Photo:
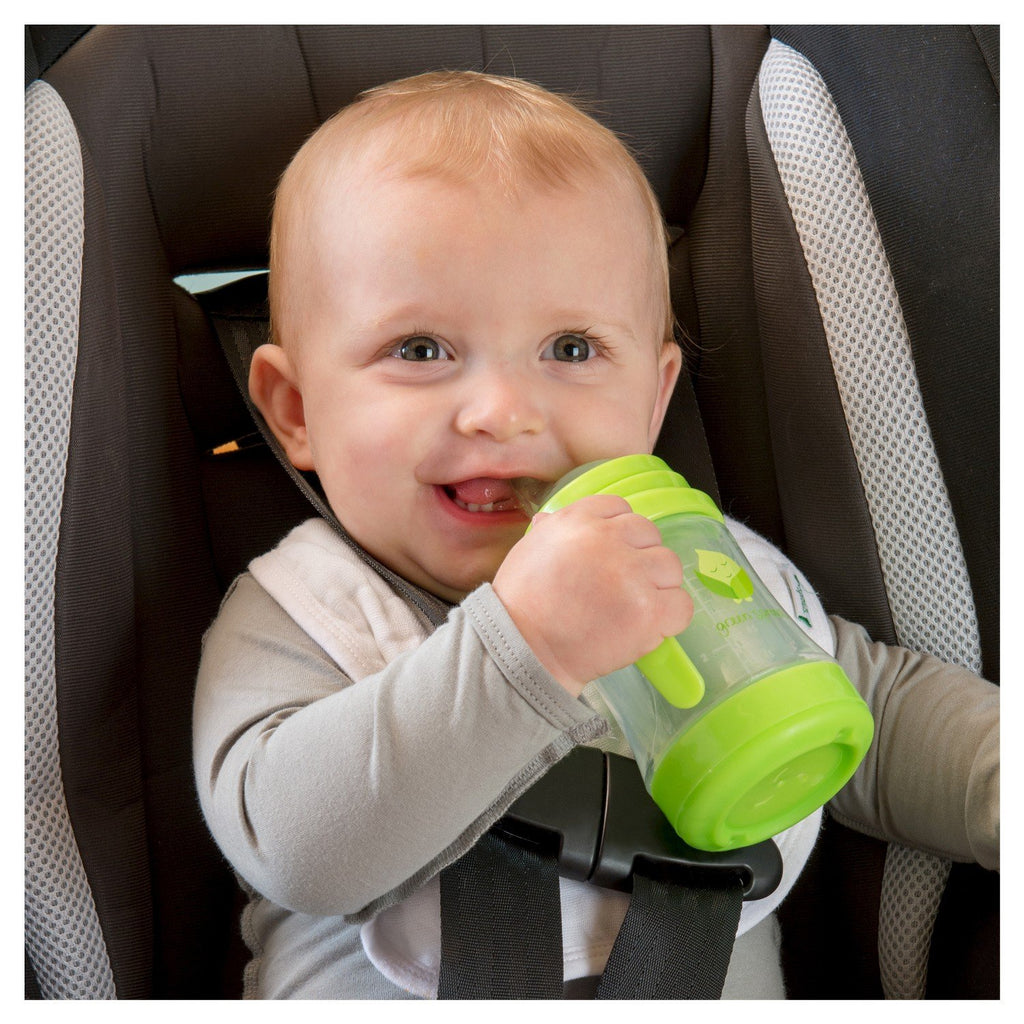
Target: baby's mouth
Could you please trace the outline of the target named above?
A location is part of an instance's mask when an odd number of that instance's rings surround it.
[[[547,487],[546,483],[529,478],[503,479],[486,477],[467,480],[443,486],[444,493],[459,507],[473,513],[483,513],[521,511],[532,517],[536,507],[530,498]]]

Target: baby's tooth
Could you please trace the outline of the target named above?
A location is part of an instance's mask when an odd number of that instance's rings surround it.
[[[495,511],[495,502],[491,502],[486,504],[479,504],[463,502],[456,498],[455,503],[460,507],[471,512],[475,513],[479,512],[488,513]]]

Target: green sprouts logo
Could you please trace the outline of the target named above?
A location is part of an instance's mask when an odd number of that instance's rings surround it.
[[[706,588],[717,595],[731,599],[738,603],[752,600],[754,588],[750,578],[743,568],[731,558],[723,553],[698,549],[695,552],[698,557],[696,576]]]

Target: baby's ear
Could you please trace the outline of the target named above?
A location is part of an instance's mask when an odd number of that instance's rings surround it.
[[[292,361],[280,346],[268,343],[259,347],[253,354],[248,381],[250,396],[283,448],[289,460],[298,469],[311,471],[314,467],[305,419],[303,401]]]
[[[665,341],[659,358],[658,387],[650,427],[649,443],[652,449],[657,439],[682,367],[682,353],[676,341]]]

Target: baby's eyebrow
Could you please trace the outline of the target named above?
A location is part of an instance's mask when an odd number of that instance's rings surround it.
[[[416,318],[410,312],[387,310],[367,319],[368,325],[375,327],[386,327],[398,322],[404,322]]]
[[[403,334],[418,333],[429,333],[444,326],[445,318],[442,311],[418,302],[389,309],[383,309],[378,312],[368,315],[364,322],[357,325],[357,330],[367,332]]]

